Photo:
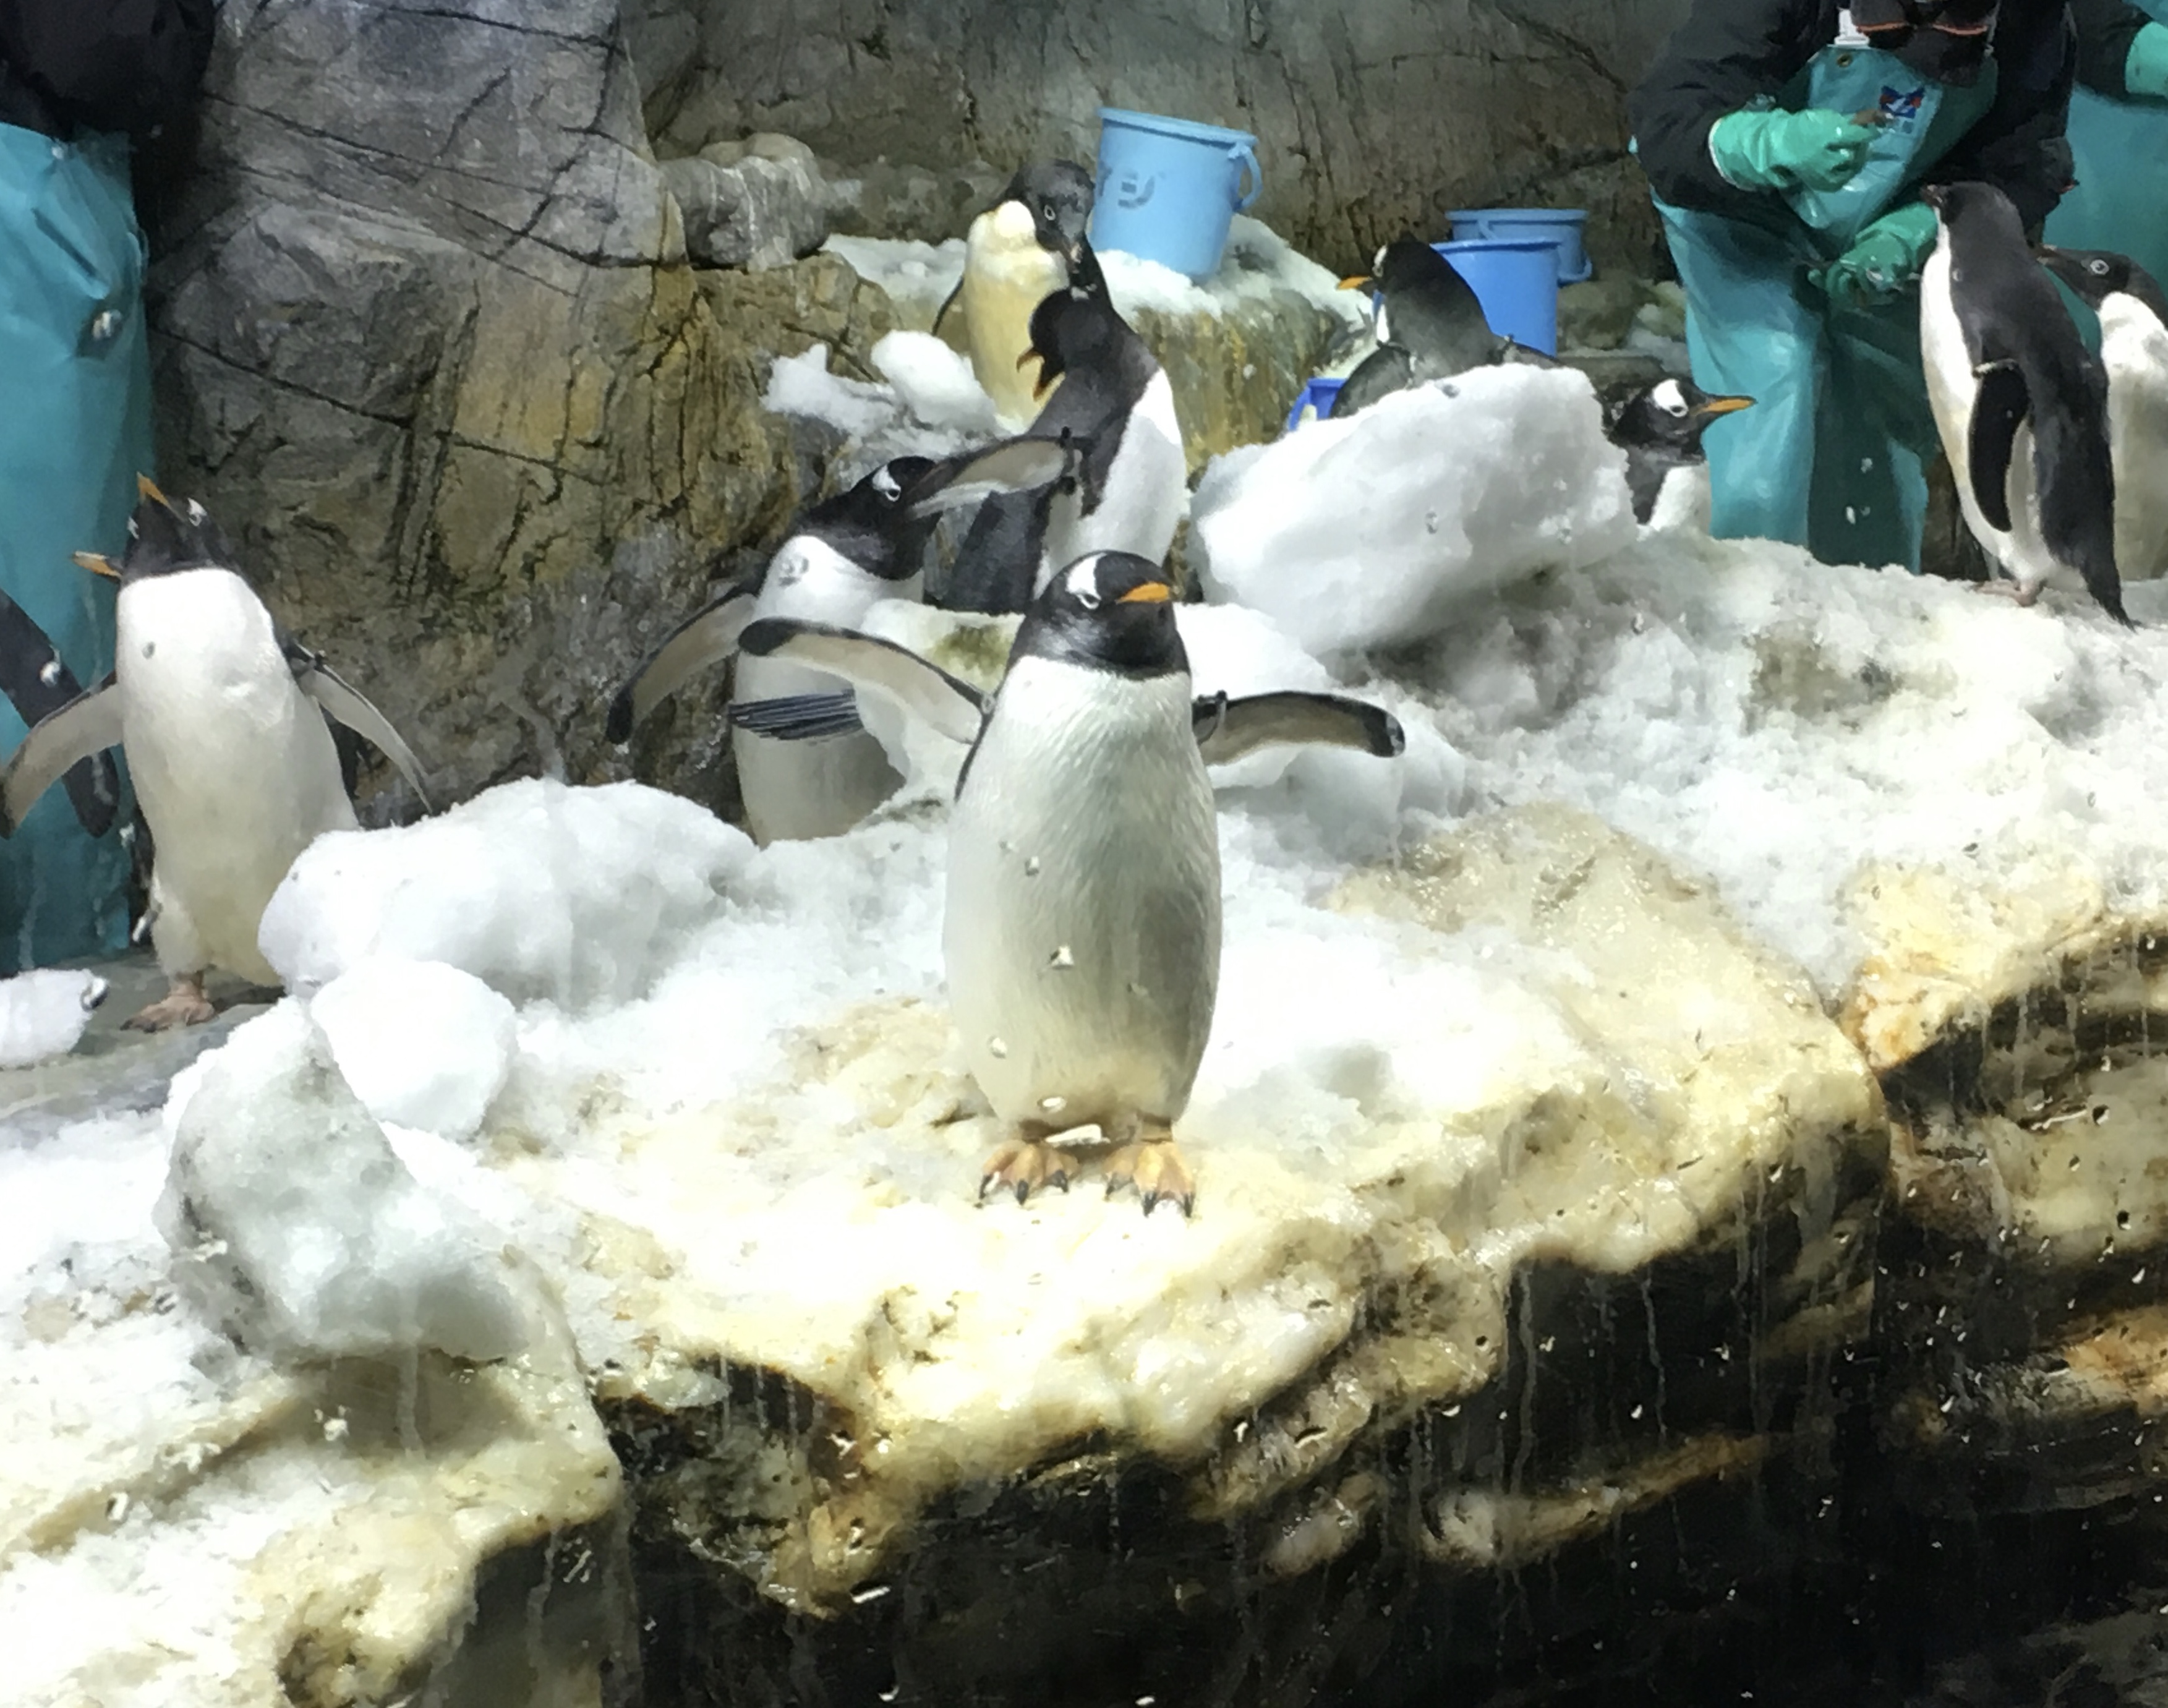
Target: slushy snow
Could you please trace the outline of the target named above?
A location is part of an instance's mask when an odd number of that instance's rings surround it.
[[[107,992],[106,982],[89,972],[66,969],[37,969],[0,981],[0,1069],[27,1067],[72,1051]]]
[[[309,1004],[309,1014],[323,1032],[342,1076],[375,1120],[462,1140],[476,1132],[509,1072],[518,1035],[513,1003],[473,975],[441,962],[373,956],[357,962],[327,984]]]

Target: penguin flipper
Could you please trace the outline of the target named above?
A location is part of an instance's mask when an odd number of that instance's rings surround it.
[[[109,675],[102,684],[48,715],[30,729],[0,773],[0,837],[10,836],[47,788],[80,763],[122,742],[120,698]],[[107,809],[106,823],[110,824],[111,808]]]
[[[1405,734],[1396,718],[1384,709],[1350,697],[1316,693],[1286,691],[1228,700],[1222,695],[1198,699],[1193,708],[1193,729],[1199,732],[1199,750],[1208,765],[1230,763],[1260,748],[1275,743],[1343,746],[1382,758],[1395,757],[1405,749]]]
[[[1996,530],[2008,532],[2012,524],[2006,491],[2016,431],[2029,409],[2030,399],[2023,374],[2014,359],[1983,363],[1975,371],[1978,385],[1969,429],[1968,462],[1972,490],[1983,517]]]
[[[1334,401],[1327,419],[1339,419],[1352,414],[1386,396],[1407,388],[1414,380],[1413,362],[1408,352],[1396,344],[1380,344],[1348,375]]]
[[[856,733],[863,729],[853,693],[848,691],[786,696],[731,705],[728,712],[730,723],[751,733],[783,741],[819,740]]]
[[[369,742],[390,758],[416,793],[426,811],[433,811],[422,768],[411,749],[388,720],[371,702],[343,679],[319,657],[312,657],[295,673],[296,684],[328,716]]]
[[[945,342],[952,342],[948,324],[953,314],[960,314],[964,286],[960,275],[959,280],[937,311],[930,327],[931,335]],[[955,329],[959,335],[963,330],[959,327]]]
[[[739,640],[741,650],[755,657],[781,657],[849,680],[857,687],[883,694],[948,739],[967,745],[978,739],[988,700],[979,690],[904,647],[883,639],[833,625],[788,619],[766,618],[749,625]]]
[[[1079,457],[1067,439],[1026,436],[1004,440],[935,465],[915,482],[902,501],[909,514],[917,519],[977,505],[991,497],[1034,491],[1049,486],[1073,473]]]
[[[40,627],[5,592],[0,592],[0,689],[20,716],[27,731],[82,694],[82,687]],[[119,803],[118,773],[109,753],[101,749],[67,768],[63,780],[79,822],[87,834],[98,838],[111,827]]]
[[[754,588],[750,583],[738,583],[675,629],[640,666],[613,700],[605,719],[605,736],[615,744],[628,741],[635,727],[700,669],[735,652],[744,626],[752,620],[755,606]]]

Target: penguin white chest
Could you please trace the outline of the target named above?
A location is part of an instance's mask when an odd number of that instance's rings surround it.
[[[277,981],[255,945],[263,907],[296,856],[321,832],[356,826],[323,715],[295,686],[266,609],[239,577],[225,568],[201,567],[146,578],[124,587],[117,608],[116,684],[121,703],[124,750],[155,848],[155,940],[169,971],[195,971],[215,964],[266,984]]]
[[[1084,510],[1082,494],[1062,494],[1053,504],[1037,588],[1041,592],[1055,573],[1092,551],[1128,551],[1156,564],[1163,562],[1188,504],[1188,476],[1183,442],[1169,382],[1164,372],[1156,372],[1123,423],[1119,439],[1092,509]]]
[[[975,1077],[1002,1119],[1061,1128],[1140,1115],[1172,1121],[1185,1108],[1210,1030],[1220,959],[1220,900],[1216,814],[1210,785],[1190,728],[1191,683],[1182,673],[1139,680],[1084,665],[1025,657],[1012,667],[954,806],[944,941],[950,999]]]
[[[2108,374],[2108,418],[2116,493],[2116,553],[2119,572],[2125,581],[2168,575],[2168,329],[2134,298],[2121,292],[2110,295],[2101,306],[2102,359]]]
[[[1069,284],[1066,263],[1039,245],[1033,218],[1022,204],[1009,200],[975,219],[969,231],[962,285],[962,303],[974,375],[994,401],[1002,428],[1014,432],[1028,424],[1042,404],[1034,395],[1039,365],[1036,360],[1018,363],[1031,348],[1029,324],[1033,311],[1044,298]]]

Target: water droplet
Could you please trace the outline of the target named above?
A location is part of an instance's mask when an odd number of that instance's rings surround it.
[[[1076,964],[1071,946],[1065,944],[1058,946],[1049,957],[1049,966],[1055,970],[1072,970]]]
[[[1006,1041],[998,1036],[989,1037],[988,1046],[991,1053],[998,1059],[1005,1059],[1009,1052]]]
[[[1043,1111],[1050,1114],[1060,1113],[1065,1106],[1065,1097],[1056,1094],[1040,1099],[1039,1105]]]
[[[1027,859],[1024,865],[1024,872],[1027,876],[1037,876],[1040,871],[1041,863],[1038,857],[1034,856]]]

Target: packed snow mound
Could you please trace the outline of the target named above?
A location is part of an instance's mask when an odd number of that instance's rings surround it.
[[[938,342],[918,334],[893,334],[875,349],[886,354],[883,371],[897,383],[871,383],[829,371],[829,346],[819,343],[797,356],[776,358],[763,398],[763,407],[773,413],[821,423],[841,436],[844,443],[835,460],[838,481],[847,484],[896,456],[913,454],[939,459],[981,446],[996,436],[989,397],[982,419],[954,370],[931,355],[925,345]],[[977,387],[965,362],[962,377]],[[912,341],[896,345],[899,336]]]
[[[466,1138],[476,1131],[509,1072],[518,1030],[513,1003],[476,976],[444,963],[373,956],[353,966],[326,985],[310,1004],[310,1014],[325,1035],[341,1073],[374,1119],[453,1139]]]
[[[755,849],[750,838],[694,802],[634,783],[577,788],[546,780],[526,780],[495,787],[439,817],[401,828],[337,833],[318,838],[297,860],[265,910],[259,945],[290,992],[308,997],[371,955],[441,962],[476,976],[517,1004],[543,999],[576,1008],[624,1002],[644,991],[684,948],[688,936],[715,916],[725,891],[743,876]]]
[[[1237,450],[1210,465],[1192,503],[1192,556],[1210,599],[1246,605],[1269,615],[1296,643],[1320,655],[1407,644],[1441,632],[1471,600],[1547,569],[1577,570],[1631,544],[1638,535],[1621,452],[1603,437],[1600,407],[1587,378],[1576,371],[1501,366],[1394,394],[1347,420],[1318,422],[1267,446]]]
[[[327,1040],[300,1004],[290,1000],[241,1028],[174,1092],[175,1135],[165,1190],[157,1206],[158,1228],[174,1253],[174,1277],[190,1303],[249,1349],[287,1360],[387,1356],[425,1347],[482,1362],[514,1355],[527,1340],[526,1317],[498,1242],[458,1200],[419,1184],[340,1074]]]
[[[869,359],[916,418],[927,425],[994,437],[997,428],[996,403],[978,381],[968,358],[931,334],[900,330],[885,335],[873,348]]]
[[[93,1011],[103,1002],[107,992],[107,982],[88,971],[68,969],[39,969],[0,981],[0,1069],[25,1067],[70,1052],[80,1039]]]

